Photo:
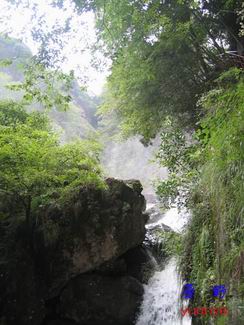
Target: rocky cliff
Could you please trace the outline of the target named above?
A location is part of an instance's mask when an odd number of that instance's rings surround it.
[[[1,236],[0,291],[0,312],[2,324],[73,324],[114,324],[128,325],[133,323],[143,292],[143,287],[136,273],[131,274],[131,250],[133,255],[144,239],[146,218],[144,198],[141,194],[142,188],[138,181],[123,181],[112,179],[107,179],[107,190],[98,190],[94,188],[83,188],[62,207],[54,204],[47,207],[40,208],[36,214],[36,221],[31,230],[20,220],[14,223],[6,220],[0,226]]]

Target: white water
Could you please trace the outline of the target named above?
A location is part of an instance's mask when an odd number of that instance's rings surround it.
[[[149,227],[158,226],[156,225],[164,224],[168,226],[174,230],[176,232],[181,232],[187,222],[189,216],[189,212],[188,212],[184,209],[179,213],[178,209],[176,208],[172,208],[166,212],[157,222],[152,223],[151,222]],[[154,204],[152,204],[148,207],[150,208],[154,206]]]
[[[191,319],[187,316],[181,317],[180,308],[180,300],[181,282],[176,270],[176,259],[172,258],[168,263],[164,269],[160,271],[156,271],[149,281],[147,285],[145,285],[145,290],[140,312],[137,320],[136,325],[191,325]],[[180,218],[175,209],[171,209],[156,223],[158,224],[163,223],[169,226],[176,231],[181,231],[182,228],[186,221],[186,218]]]

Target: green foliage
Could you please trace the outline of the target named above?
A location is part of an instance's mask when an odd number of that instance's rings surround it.
[[[244,4],[242,4],[242,8],[239,12],[240,20],[241,20],[240,24],[241,24],[240,36],[244,36]]]
[[[12,61],[10,65],[4,67],[0,67],[0,98],[19,101],[21,100],[28,105],[27,109],[42,111],[46,110],[48,115],[53,122],[55,129],[62,131],[61,141],[67,142],[79,138],[84,138],[94,131],[92,126],[96,127],[97,120],[95,117],[96,106],[98,105],[98,98],[90,96],[82,90],[82,88],[73,77],[72,74],[68,75],[62,73],[56,70],[46,69],[39,64],[34,64],[38,58],[33,58],[28,51],[28,47],[24,46],[19,40],[5,38],[0,36],[0,63],[2,58],[6,61]],[[17,87],[18,91],[14,91],[8,88],[16,88]],[[11,87],[6,88],[7,84]]]
[[[239,36],[239,32],[241,27],[240,20],[237,13],[241,10],[243,4],[243,0],[231,0],[227,1],[223,0],[217,0],[213,1],[203,0],[202,3],[203,7],[206,11],[207,21],[211,27],[211,31],[217,36],[218,34],[221,39],[225,35],[229,45],[229,50],[239,52],[239,54],[243,53],[244,47],[244,40]]]
[[[4,87],[12,91],[8,97],[12,99],[17,96],[12,92],[15,91],[19,93],[18,100],[21,96],[24,104],[30,104],[37,103],[48,110],[54,108],[65,112],[69,107],[71,99],[69,92],[71,88],[74,77],[74,72],[72,71],[68,74],[63,73],[58,69],[48,68],[43,64],[39,56],[33,57],[27,46],[17,40],[11,38],[7,38],[0,35],[0,47],[1,51],[0,58],[0,68],[5,77],[6,75],[11,82],[5,82],[1,81]],[[3,91],[3,99],[7,95]]]
[[[1,59],[0,62],[0,67],[6,67],[12,64],[12,60],[8,59]]]
[[[11,101],[1,101],[0,104],[0,125],[3,126],[8,126],[10,125],[15,126],[19,123],[25,123],[27,119],[28,115],[28,114],[21,104],[17,102]]]
[[[164,129],[161,133],[161,143],[156,158],[161,165],[168,168],[168,178],[160,181],[155,184],[157,193],[166,207],[170,207],[177,200],[179,204],[186,204],[186,200],[189,195],[189,192],[192,187],[192,185],[198,177],[198,167],[201,160],[202,149],[199,145],[197,141],[193,141],[189,134],[185,133],[170,120],[168,120],[164,125]],[[179,198],[179,193],[180,195],[180,201]]]
[[[157,235],[160,240],[161,245],[163,249],[164,256],[167,257],[171,256],[180,255],[181,254],[182,246],[182,235],[178,233],[171,231],[170,232],[164,231],[159,231],[158,230]]]
[[[227,301],[232,302],[234,298],[241,304],[243,297],[243,271],[244,233],[244,193],[244,151],[243,147],[244,141],[244,75],[242,70],[233,68],[221,75],[214,84],[215,88],[203,95],[198,105],[202,107],[204,114],[199,123],[196,131],[192,134],[183,131],[170,121],[165,124],[161,137],[162,141],[157,158],[162,165],[168,168],[169,174],[168,179],[158,184],[157,192],[166,205],[171,205],[180,194],[182,203],[186,204],[191,211],[191,217],[185,236],[184,234],[180,262],[180,267],[183,278],[195,285],[196,293],[193,306],[212,305],[210,287],[216,284],[224,283],[228,289]]]
[[[181,270],[184,277],[195,283],[197,287],[195,304],[203,303],[210,304],[210,294],[208,288],[215,283],[224,283],[228,290],[227,300],[243,300],[243,270],[242,266],[244,246],[244,212],[243,208],[244,204],[244,152],[243,148],[244,138],[244,75],[242,70],[231,69],[219,77],[216,82],[216,88],[202,97],[201,104],[204,108],[206,113],[202,120],[197,135],[202,149],[202,160],[198,167],[199,175],[196,184],[191,189],[188,203],[192,211],[192,218],[186,235],[181,264]]]
[[[67,75],[57,70],[49,70],[45,68],[42,64],[38,63],[33,59],[24,69],[24,81],[16,83],[13,82],[5,86],[9,89],[15,91],[23,91],[23,103],[28,104],[35,102],[39,103],[45,108],[49,110],[54,107],[61,110],[67,110],[69,107],[69,103],[71,100],[71,96],[66,92],[70,89],[73,78],[73,72]]]
[[[76,140],[78,141],[61,146],[55,153],[55,159],[57,160],[55,168],[59,181],[60,203],[67,201],[81,186],[92,185],[102,188],[105,186],[103,180],[101,176],[101,169],[98,163],[99,161],[101,149],[101,145],[94,140]]]
[[[103,182],[101,172],[99,165],[99,157],[100,147],[96,142],[87,140],[74,142],[68,145],[59,145],[58,136],[52,131],[47,117],[42,113],[34,112],[28,114],[20,104],[13,102],[1,102],[0,107],[0,158],[1,172],[0,170],[1,197],[5,199],[8,204],[12,199],[12,205],[8,210],[9,215],[14,212],[11,210],[16,203],[16,208],[22,207],[25,211],[27,221],[31,222],[31,216],[34,208],[39,205],[55,200],[62,203],[69,193],[73,192],[80,186],[85,186],[91,184],[99,187],[103,187]]]
[[[158,25],[162,24],[165,28],[155,40],[151,42],[148,35],[143,35],[141,41],[130,42],[127,46],[120,50],[120,54],[114,61],[111,75],[108,82],[108,94],[105,98],[105,102],[100,111],[103,116],[112,110],[116,109],[122,121],[121,125],[125,135],[136,134],[141,134],[147,142],[156,135],[163,126],[163,121],[167,120],[168,116],[172,116],[179,117],[178,122],[186,127],[186,121],[189,127],[195,119],[196,115],[195,109],[199,94],[205,85],[204,69],[201,67],[202,57],[199,58],[192,43],[191,34],[192,25],[179,21],[176,28],[172,21],[173,12],[169,12],[169,16],[163,17]],[[207,73],[210,73],[210,67]]]
[[[234,19],[238,17],[234,12],[240,8],[240,1],[224,3],[220,1],[215,5],[204,1],[202,5],[194,1],[123,1],[111,0],[107,1],[95,0],[93,1],[75,1],[77,5],[86,10],[93,8],[96,13],[98,34],[100,39],[105,43],[105,53],[112,58],[112,72],[108,81],[108,92],[105,96],[105,102],[100,111],[102,116],[116,110],[120,118],[122,131],[125,135],[138,134],[142,135],[146,144],[164,127],[163,123],[169,116],[174,118],[181,127],[188,130],[193,127],[200,113],[196,104],[203,92],[211,88],[211,82],[226,68],[221,56],[226,50],[226,43],[232,50],[243,47],[243,40],[238,36],[240,24]]]

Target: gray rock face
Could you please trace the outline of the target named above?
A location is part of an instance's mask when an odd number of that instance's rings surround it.
[[[11,242],[11,247],[6,248],[5,264],[0,264],[0,288],[4,295],[0,300],[0,320],[6,320],[6,324],[29,324],[34,325],[49,324],[49,314],[56,314],[50,317],[50,324],[55,323],[56,315],[60,324],[70,321],[88,325],[92,315],[99,315],[92,320],[101,325],[103,320],[105,324],[132,324],[143,290],[140,282],[127,274],[127,266],[119,257],[132,248],[140,245],[144,241],[146,217],[143,212],[145,208],[145,201],[141,193],[142,189],[139,182],[135,181],[125,182],[113,179],[107,179],[107,190],[98,190],[94,188],[83,188],[62,208],[53,205],[42,209],[38,214],[38,221],[30,235],[21,224],[14,232],[11,238],[5,236],[4,244]],[[103,264],[112,265],[111,275],[102,274],[102,268]]]
[[[39,259],[40,265],[46,265],[45,274],[50,294],[56,294],[56,290],[63,286],[68,280],[79,274],[92,270],[105,262],[115,258],[121,255],[131,248],[140,245],[144,238],[145,234],[145,226],[146,218],[143,213],[145,202],[140,190],[127,186],[125,182],[113,179],[107,179],[108,189],[105,191],[93,189],[82,189],[65,208],[51,207],[40,214],[39,219],[40,224],[36,231],[35,242],[36,249],[39,253]]]

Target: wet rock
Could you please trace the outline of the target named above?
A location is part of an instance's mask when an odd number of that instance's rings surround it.
[[[158,204],[149,204],[149,208],[146,211],[146,212],[149,216],[148,224],[156,223],[163,217],[164,213],[159,207]]]
[[[174,233],[174,231],[168,226],[162,223],[158,223],[160,224],[151,224],[147,225],[147,230],[144,242],[145,247],[150,251],[155,258],[158,264],[159,263],[165,262],[164,261],[167,256],[165,254],[165,244],[163,239],[162,238],[162,234],[165,233],[170,233],[168,232]]]
[[[148,249],[142,246],[140,246],[130,250],[123,255],[123,257],[126,263],[127,267],[127,273],[139,280],[139,281],[143,283],[147,283],[148,280],[154,271],[157,266],[157,264],[154,258]]]
[[[75,321],[81,325],[116,325],[129,325],[133,323],[141,301],[143,293],[143,287],[140,282],[130,276],[114,277],[108,277],[95,274],[81,275],[70,281],[68,285],[65,288],[60,298],[60,303],[58,309],[58,313],[64,317]]]
[[[142,283],[146,283],[151,275],[157,267],[157,263],[155,259],[152,255],[149,249],[141,245],[127,251],[127,252],[117,259],[107,262],[95,269],[94,273],[107,276],[118,276],[127,275],[131,276],[135,278]]]

